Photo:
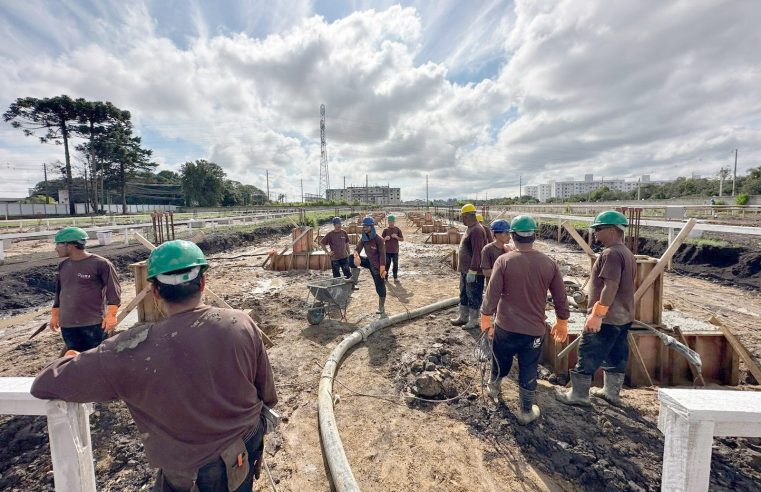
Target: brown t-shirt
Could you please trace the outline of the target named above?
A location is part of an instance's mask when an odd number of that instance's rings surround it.
[[[163,322],[142,325],[108,339],[99,346],[77,356],[58,359],[42,371],[34,381],[31,392],[36,398],[83,402],[122,400],[127,404],[140,433],[148,460],[153,466],[183,472],[192,472],[218,456],[221,451],[259,424],[262,403],[272,407],[277,403],[273,375],[265,349],[253,321],[242,311],[201,306],[172,316]]]
[[[382,237],[376,234],[375,238],[365,242],[360,239],[360,240],[356,246],[355,252],[360,253],[364,250],[370,262],[375,269],[379,269],[381,264],[385,266],[385,242]]]
[[[55,298],[53,306],[60,308],[60,325],[66,328],[86,326],[100,324],[104,316],[105,305],[120,305],[120,299],[121,291],[116,271],[113,265],[109,260],[91,253],[87,258],[77,261],[68,258],[58,264],[58,274]]]
[[[388,237],[389,239],[385,241],[386,249],[386,253],[399,253],[399,240],[391,237],[392,234],[396,234],[398,238],[403,240],[403,235],[401,229],[395,226],[389,227],[383,230],[382,235],[384,239]]]
[[[333,254],[331,259],[338,260],[345,259],[348,255],[348,247],[350,243],[348,235],[344,230],[338,231],[334,230],[327,233],[319,243],[324,246],[328,245]]]
[[[480,264],[482,270],[491,270],[493,267],[498,257],[505,253],[504,248],[498,245],[496,241],[492,241],[485,246],[482,250],[481,257],[481,266]]]
[[[481,265],[481,252],[486,242],[486,234],[482,225],[477,222],[468,228],[461,241],[458,254],[458,271],[461,273],[466,273],[470,270],[474,270],[478,274],[482,274]]]
[[[502,330],[539,337],[545,334],[545,321],[546,296],[548,289],[552,295],[556,315],[558,319],[567,320],[570,314],[562,275],[556,263],[549,256],[535,250],[525,252],[513,251],[498,257],[493,268],[481,309],[483,314],[492,315],[496,313],[496,323]]]
[[[618,244],[603,250],[595,262],[591,273],[589,305],[588,313],[590,313],[593,306],[599,300],[606,282],[614,289],[616,293],[607,315],[603,319],[603,323],[615,325],[624,325],[633,321],[635,317],[635,307],[634,300],[636,269],[636,258],[624,244]]]

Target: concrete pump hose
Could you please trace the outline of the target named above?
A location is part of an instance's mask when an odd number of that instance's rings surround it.
[[[353,474],[344,450],[338,430],[334,412],[333,387],[333,381],[342,359],[351,347],[365,340],[369,336],[379,330],[395,324],[429,314],[438,310],[448,308],[459,304],[459,296],[385,318],[374,321],[368,325],[355,331],[344,339],[331,353],[323,368],[318,393],[318,421],[323,453],[328,466],[332,482],[337,492],[354,492],[360,490]]]

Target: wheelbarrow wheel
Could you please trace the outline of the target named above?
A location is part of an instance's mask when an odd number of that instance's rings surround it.
[[[325,316],[325,310],[323,306],[313,307],[308,309],[307,314],[307,321],[312,325],[319,325]]]

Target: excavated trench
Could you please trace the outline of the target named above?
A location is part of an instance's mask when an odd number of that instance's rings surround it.
[[[706,244],[693,244],[685,243],[680,246],[673,258],[673,269],[678,273],[710,280],[725,285],[736,286],[750,290],[761,290],[761,251],[754,250],[743,247],[723,247]],[[659,258],[668,247],[668,241],[641,237],[639,241],[638,253]],[[548,224],[541,224],[539,235],[542,239],[556,241],[558,237],[558,225]],[[561,242],[575,248],[580,249],[573,238],[564,229],[561,236]],[[582,230],[576,230],[587,241],[589,233],[586,229]],[[600,245],[594,245],[592,249],[599,250]]]

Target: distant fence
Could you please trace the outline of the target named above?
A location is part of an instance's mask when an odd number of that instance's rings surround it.
[[[6,218],[21,217],[38,217],[62,215],[69,215],[69,205],[65,204],[33,204],[11,203],[0,203],[0,217]],[[129,204],[127,207],[127,213],[147,212],[156,210],[167,211],[175,211],[178,207],[174,205],[136,204]],[[104,207],[105,213],[113,213],[122,214],[122,205],[112,204]],[[75,213],[79,215],[87,214],[85,204],[78,202],[75,206]]]

